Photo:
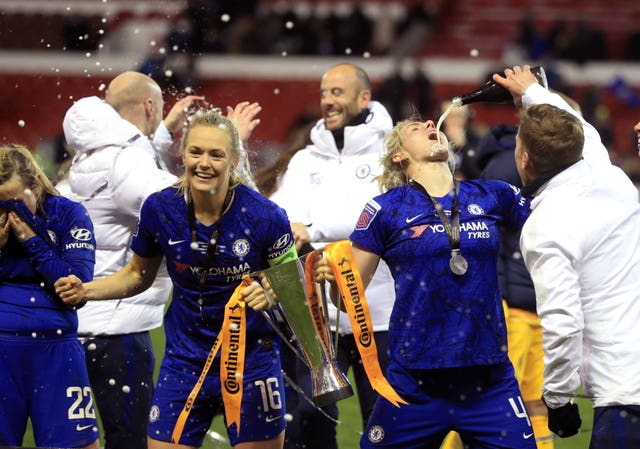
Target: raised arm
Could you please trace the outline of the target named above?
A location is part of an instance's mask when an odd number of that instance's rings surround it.
[[[144,258],[135,254],[129,264],[114,274],[92,282],[84,283],[74,275],[59,278],[54,285],[56,292],[66,304],[75,305],[90,300],[100,300],[125,298],[133,296],[146,290],[153,283],[162,260],[162,256],[151,258]]]
[[[175,134],[182,130],[186,123],[189,112],[189,109],[199,102],[204,102],[204,96],[189,95],[189,96],[184,97],[177,101],[163,120],[164,125],[171,134]]]
[[[246,143],[254,129],[259,125],[260,119],[256,117],[262,108],[257,102],[252,103],[245,101],[237,104],[234,108],[227,106],[227,116],[235,125],[237,129],[239,138],[244,143]]]
[[[564,110],[576,116],[583,124],[585,143],[583,150],[583,156],[589,163],[610,165],[610,159],[607,149],[602,143],[601,137],[595,127],[586,121],[579,112],[566,101],[562,96],[547,89],[540,85],[528,65],[523,67],[515,66],[511,69],[505,69],[505,77],[494,74],[493,79],[511,92],[515,105],[524,108],[539,104],[548,104]]]
[[[521,68],[520,66],[515,66],[512,68],[508,68],[504,70],[505,75],[502,76],[497,73],[493,75],[493,80],[500,85],[508,90],[513,97],[515,106],[519,108],[523,107],[522,98],[530,85],[538,83],[537,79],[531,71],[529,65],[525,65]]]

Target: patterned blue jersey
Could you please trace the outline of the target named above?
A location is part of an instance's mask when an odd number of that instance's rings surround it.
[[[95,260],[95,242],[92,223],[84,207],[61,196],[46,196],[43,205],[44,215],[33,215],[21,200],[0,201],[0,209],[10,209],[19,214],[37,234],[21,244],[11,232],[5,247],[0,249],[0,330],[16,336],[24,335],[29,338],[35,333],[43,339],[50,335],[57,339],[62,335],[76,334],[78,322],[75,308],[64,305],[55,293],[53,285],[58,278],[75,274],[84,282],[92,280]]]
[[[291,253],[294,243],[288,219],[284,210],[262,196],[242,185],[235,187],[235,196],[229,208],[215,224],[206,226],[196,221],[196,242],[192,242],[188,207],[184,197],[173,186],[149,196],[142,207],[138,229],[131,246],[134,252],[143,257],[165,256],[168,270],[174,286],[172,302],[165,317],[165,326],[167,354],[196,363],[203,363],[220,330],[224,316],[224,307],[241,280],[243,275],[267,268],[284,256]],[[273,330],[262,316],[247,307],[247,344],[251,345],[266,334],[275,337]],[[219,230],[214,253],[206,262],[208,244],[215,230]],[[200,289],[199,278],[204,266],[208,271],[205,285]],[[203,300],[203,314],[200,310],[199,297]]]
[[[11,232],[6,244],[0,249],[0,446],[19,446],[29,417],[32,423],[35,441],[41,446],[54,447],[85,447],[98,438],[97,426],[83,349],[77,338],[78,319],[75,307],[65,305],[55,293],[53,285],[58,278],[75,274],[84,282],[92,280],[95,260],[95,242],[92,224],[84,206],[60,196],[46,196],[43,205],[43,214],[32,214],[22,200],[0,201],[0,208],[15,211],[37,234],[21,244]]]
[[[521,227],[529,213],[529,202],[520,195],[518,189],[501,181],[483,181],[474,180],[460,182],[459,200],[461,252],[468,262],[468,271],[462,277],[452,273],[449,266],[451,247],[444,227],[429,197],[422,191],[407,185],[390,190],[367,203],[351,236],[352,241],[380,256],[389,266],[394,277],[397,297],[390,321],[389,334],[391,357],[407,369],[427,369],[494,364],[507,360],[507,346],[505,325],[496,267],[499,245],[499,225]],[[449,219],[454,197],[453,190],[449,195],[436,199],[443,207]]]

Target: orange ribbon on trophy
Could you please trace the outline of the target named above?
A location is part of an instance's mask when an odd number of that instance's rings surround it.
[[[324,348],[330,348],[331,344],[327,331],[328,327],[319,296],[316,288],[315,271],[313,267],[317,257],[322,257],[316,252],[314,252],[305,259],[305,277],[307,298],[307,302],[314,325],[316,329],[316,333],[320,339],[321,343]]]
[[[225,306],[224,321],[216,339],[208,355],[202,371],[194,387],[190,393],[174,427],[171,439],[172,443],[178,444],[182,435],[185,424],[195,401],[218,351],[221,347],[220,377],[226,422],[229,427],[235,423],[238,435],[240,431],[240,413],[243,391],[243,377],[246,341],[246,306],[242,294],[243,289],[253,281],[246,275],[242,283],[238,286]]]
[[[359,271],[353,260],[353,254],[350,243],[347,239],[326,245],[324,249],[325,258],[333,272],[341,296],[353,330],[355,340],[366,372],[373,389],[398,408],[402,404],[408,404],[395,391],[382,372],[378,358],[368,304],[364,292],[364,288]]]

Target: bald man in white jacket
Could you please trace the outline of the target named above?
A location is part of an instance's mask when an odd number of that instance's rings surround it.
[[[76,102],[66,113],[63,124],[67,144],[76,152],[67,178],[57,186],[61,193],[85,205],[94,224],[97,245],[94,278],[106,277],[124,267],[132,256],[129,244],[135,230],[140,207],[147,196],[174,183],[177,178],[165,169],[160,153],[172,144],[172,136],[162,118],[162,92],[153,80],[139,73],[125,72],[111,81],[105,100],[95,97],[87,97]],[[171,281],[163,267],[151,288],[131,299],[89,302],[78,311],[79,325],[78,333],[84,345],[92,388],[103,426],[107,449],[146,449],[146,426],[153,389],[153,373],[155,362],[149,331],[161,325],[166,302],[171,292]],[[172,123],[175,132],[180,123]],[[183,102],[191,104],[192,97]]]

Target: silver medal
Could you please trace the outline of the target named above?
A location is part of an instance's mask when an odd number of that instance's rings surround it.
[[[467,271],[468,267],[468,264],[465,258],[461,255],[459,251],[452,251],[451,255],[450,264],[450,268],[453,273],[460,276],[464,275]]]

